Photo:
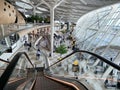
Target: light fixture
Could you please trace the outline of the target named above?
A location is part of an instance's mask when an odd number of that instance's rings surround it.
[[[20,8],[18,10],[22,12],[26,12],[28,11]]]
[[[30,3],[30,0],[20,0],[27,3]]]
[[[47,9],[40,7],[38,7],[36,8],[42,11],[49,11]]]
[[[43,12],[37,10],[34,12],[38,13],[42,13]]]
[[[30,5],[22,2],[18,2],[17,0],[16,4],[17,6],[27,9],[31,9],[34,8]]]
[[[85,5],[87,5],[87,2],[84,0],[80,0],[80,2],[81,2]]]

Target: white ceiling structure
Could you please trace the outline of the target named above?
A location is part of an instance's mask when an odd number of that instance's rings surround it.
[[[47,4],[51,6],[51,7],[54,6],[60,2],[61,2],[60,5],[58,5],[55,9],[55,19],[59,20],[59,19],[63,20],[67,22],[70,21],[68,22],[72,22],[76,23],[80,17],[89,12],[96,9],[109,5],[113,4],[118,3],[120,2],[120,0],[8,0],[13,4],[20,10],[22,11],[20,12],[24,12],[24,10],[26,14],[33,14],[33,9],[35,6],[36,10],[35,12],[38,13],[46,15],[50,15],[50,9],[47,5]]]

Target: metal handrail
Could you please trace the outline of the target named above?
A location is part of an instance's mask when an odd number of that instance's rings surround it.
[[[109,60],[108,60],[101,56],[91,52],[83,50],[78,50],[74,51],[71,53],[67,55],[60,60],[54,63],[47,68],[49,68],[64,60],[68,57],[74,54],[79,52],[79,53],[83,52],[84,53],[90,54],[98,58],[102,61],[117,69],[118,70],[120,70],[120,66],[114,63]]]
[[[9,64],[6,69],[3,73],[0,78],[0,89],[3,90],[3,89],[7,83],[10,77],[10,76],[12,73],[14,69],[17,64],[17,63],[19,60],[20,57],[22,57],[20,56],[24,54],[30,63],[33,67],[35,70],[35,68],[31,61],[26,52],[18,52],[13,58]]]
[[[1,63],[2,62],[6,62],[5,63],[9,64],[10,62],[0,58]]]

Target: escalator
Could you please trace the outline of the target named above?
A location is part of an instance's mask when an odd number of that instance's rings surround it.
[[[4,89],[5,90],[16,90],[18,86],[26,81],[26,78],[22,78],[17,80],[16,80],[8,83]]]
[[[50,41],[50,35],[43,35],[45,36],[41,36],[43,37],[36,42],[38,46],[39,46],[46,50],[50,51],[50,44],[51,46]]]
[[[38,71],[37,72],[37,76],[36,80],[35,85],[34,85],[32,90],[77,90],[75,89],[74,88],[62,83],[56,81],[49,78],[45,76],[43,70],[45,69],[41,70],[38,68],[36,68],[40,70]]]
[[[3,65],[7,67],[4,67],[4,70],[2,74],[1,73],[0,82],[0,90],[16,90],[18,86],[27,81],[26,71],[26,67],[25,67],[22,66],[26,66],[25,65],[27,61],[28,65],[32,67],[33,69],[34,67],[34,66],[30,60],[28,56],[25,52],[18,52],[13,58],[10,62],[5,62],[9,65]],[[22,68],[20,67],[24,67],[23,68]],[[32,76],[31,78],[33,78]]]
[[[31,86],[33,85],[33,90],[40,90],[38,89],[43,90],[80,90],[78,85],[77,87],[76,85],[71,83],[64,80],[60,80],[59,78],[56,78],[50,74],[48,69],[45,69],[45,67],[34,67],[34,66],[28,56],[25,52],[18,52],[13,58],[3,73],[0,78],[0,90],[16,90],[18,86],[19,86],[23,83],[29,79],[31,79],[31,78],[35,80],[35,84],[33,81],[34,84],[29,85],[25,85],[25,87]],[[23,61],[19,61],[22,60],[23,60],[23,54],[27,59],[28,60],[24,60],[30,63],[29,66],[31,65],[31,67],[30,68],[26,68],[25,72],[24,70],[25,68],[20,71],[19,67],[17,66],[20,66],[26,63]],[[17,77],[15,79],[19,77],[20,74],[21,77],[22,75],[23,79],[17,80],[13,81],[15,82],[9,83],[9,81],[10,79],[15,78],[13,76]],[[22,72],[23,73],[19,73],[19,75],[18,75],[16,72]],[[86,87],[85,89],[81,89],[83,90],[87,90]],[[22,56],[22,59],[19,58],[21,58]],[[27,70],[27,74],[26,72]],[[20,64],[21,63],[23,64]]]
[[[93,53],[86,51],[82,51],[82,50],[80,51],[75,51],[66,56],[59,61],[58,61],[54,63],[50,66],[49,67],[47,63],[47,59],[43,61],[46,61],[46,63],[45,67],[34,67],[34,66],[28,56],[25,52],[20,52],[16,54],[7,67],[3,73],[0,78],[0,90],[15,90],[18,86],[16,82],[12,83],[10,86],[12,86],[12,88],[10,88],[9,85],[8,81],[12,73],[15,73],[15,72],[16,71],[20,72],[20,69],[18,69],[18,66],[16,70],[15,66],[17,65],[19,66],[24,64],[26,62],[21,61],[20,63],[22,63],[21,65],[17,64],[17,61],[18,63],[20,58],[23,54],[24,54],[27,59],[27,62],[31,63],[28,66],[32,65],[30,66],[32,67],[27,67],[26,70],[22,69],[22,74],[20,75],[23,76],[25,75],[26,78],[30,76],[31,77],[27,79],[30,79],[31,78],[35,80],[34,84],[32,84],[32,89],[30,90],[92,90],[85,87],[87,86],[84,86],[81,82],[74,78],[70,79],[69,77],[67,78],[63,76],[55,75],[53,71],[52,72],[51,74],[51,69],[57,69],[54,66],[58,64],[58,63],[63,61],[67,59],[66,58],[70,57],[70,59],[72,55],[76,54],[74,53],[78,53],[81,52],[90,54],[97,57],[98,58],[106,63],[110,65],[118,70],[120,70],[120,67],[117,65],[111,62],[100,56]],[[18,82],[19,84],[19,85],[24,82],[25,82],[25,77],[22,81]],[[31,72],[27,72],[27,76],[26,76],[26,72],[25,71],[27,71],[28,70]],[[34,75],[28,74],[32,72],[33,74]],[[14,74],[15,77],[16,74]],[[64,66],[63,68],[65,68]],[[15,68],[15,71],[14,71],[14,70]],[[23,72],[24,72],[25,72],[24,74]],[[22,59],[23,61],[23,58]],[[60,70],[59,71],[60,73]]]
[[[47,77],[46,76],[44,73],[44,67],[36,67],[35,69],[37,70],[35,83],[34,84],[32,88],[32,90],[77,90],[72,87],[68,86],[67,85],[53,80]],[[30,74],[30,71],[33,71],[33,68],[29,68],[28,70]]]
[[[110,90],[105,88],[112,88],[112,90],[114,89],[118,89],[120,85],[119,84],[119,79],[118,79],[120,75],[120,74],[116,74],[116,72],[119,73],[120,67],[120,66],[115,63],[110,61],[110,60],[105,59],[105,58],[98,55],[94,53],[87,51],[82,50],[78,50],[77,52],[77,50],[73,52],[54,63],[49,67],[53,75],[58,76],[64,76],[64,78],[68,78],[67,77],[70,79],[71,78],[76,78],[88,88],[92,87],[90,88],[93,88],[88,90]],[[106,78],[102,78],[102,77],[104,74],[105,73],[100,70],[104,68],[104,66],[102,68],[100,67],[101,68],[92,67],[89,64],[85,56],[89,55],[88,54],[92,55],[97,58],[98,58],[102,61],[103,61],[104,64],[105,65],[114,69],[115,73],[114,71],[115,74],[114,75],[112,71],[112,74],[109,74]],[[72,69],[73,65],[72,65],[75,60],[78,60],[79,64],[79,71],[77,72],[73,72]],[[59,65],[58,67],[59,63],[63,64],[60,67]],[[108,80],[107,84],[106,84],[105,80]],[[85,57],[80,57],[80,55],[82,55]]]
[[[36,83],[33,89],[34,90],[76,90],[71,87],[67,86],[66,86],[63,84],[57,82],[49,79],[43,76],[39,77],[37,77]]]

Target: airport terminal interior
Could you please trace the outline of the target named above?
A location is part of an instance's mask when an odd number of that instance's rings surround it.
[[[0,0],[0,90],[120,90],[120,30],[120,0]]]

